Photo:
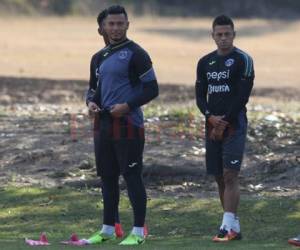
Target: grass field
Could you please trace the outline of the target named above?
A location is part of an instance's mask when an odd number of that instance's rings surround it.
[[[42,77],[57,79],[61,78],[68,79],[88,79],[89,73],[89,61],[92,54],[104,46],[102,40],[98,35],[96,21],[92,18],[21,18],[9,17],[5,19],[0,17],[0,47],[1,59],[0,75]],[[149,51],[160,83],[172,83],[195,84],[195,71],[198,58],[216,48],[210,37],[211,19],[149,18],[140,18],[132,17],[128,36],[136,41]],[[256,86],[281,87],[299,87],[298,66],[298,56],[300,52],[300,44],[294,41],[299,40],[300,28],[300,22],[285,22],[273,20],[236,20],[237,38],[235,44],[242,49],[250,53],[254,59],[256,72]]]
[[[287,244],[287,239],[293,235],[298,233],[297,228],[300,218],[300,201],[292,199],[265,197],[249,197],[242,199],[240,211],[242,228],[244,236],[242,241],[225,244],[211,243],[211,237],[215,233],[222,214],[218,200],[214,199],[199,199],[183,197],[179,199],[164,197],[149,199],[148,204],[148,223],[150,235],[145,245],[138,249],[187,249],[191,250],[210,249],[245,249],[249,250],[266,249],[291,249]],[[59,245],[59,241],[67,239],[72,232],[76,232],[82,237],[86,237],[95,231],[99,225],[102,209],[100,191],[66,189],[15,188],[11,187],[0,190],[1,204],[0,217],[1,221],[0,228],[0,248],[8,250],[17,249],[31,249],[24,244],[24,237],[38,238],[40,232],[46,232],[52,245],[42,249],[73,249],[77,247],[66,247]],[[127,233],[131,224],[131,215],[127,198],[122,195],[121,204],[121,219]],[[83,249],[136,249],[118,246],[114,243],[101,246],[86,247]]]

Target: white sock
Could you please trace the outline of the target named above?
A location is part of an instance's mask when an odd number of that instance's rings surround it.
[[[100,232],[105,234],[108,235],[113,235],[115,231],[115,227],[110,225],[106,225],[104,223]]]
[[[236,215],[234,223],[232,227],[232,228],[235,232],[240,233],[241,229],[240,231],[240,224],[239,219]]]
[[[132,234],[138,235],[139,236],[144,237],[144,227],[133,227],[132,232]]]
[[[220,228],[221,229],[226,229],[227,231],[231,230],[235,222],[235,215],[233,213],[229,212],[224,212],[223,217],[222,224]]]

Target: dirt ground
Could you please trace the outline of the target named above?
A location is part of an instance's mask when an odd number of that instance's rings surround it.
[[[96,18],[63,17],[65,18],[46,17],[34,18],[13,16],[0,19],[0,76],[9,76],[60,79],[76,79],[87,80],[89,75],[89,62],[92,55],[105,45],[97,32]],[[215,45],[210,35],[212,19],[139,17],[130,16],[130,27],[127,35],[142,46],[150,53],[158,79],[161,83],[194,85],[195,80],[195,71],[197,63],[200,57],[215,49]],[[300,22],[296,20],[290,21],[251,19],[234,19],[237,33],[235,45],[249,53],[253,57],[256,74],[256,85],[260,87],[279,88],[299,88],[300,84],[298,71],[299,65],[300,43],[298,43],[300,32]]]
[[[95,175],[92,134],[92,119],[88,117],[83,95],[87,85],[87,81],[37,79],[23,78],[0,77],[0,185],[29,185],[36,184],[44,186],[57,186],[68,185],[81,188],[88,187],[98,188],[101,182]],[[241,176],[242,191],[247,194],[260,194],[265,192],[277,195],[299,195],[300,185],[300,137],[299,114],[300,110],[299,99],[300,90],[294,89],[276,89],[256,88],[249,106],[250,122],[247,149]],[[200,115],[189,118],[182,116],[169,114],[159,115],[153,114],[148,116],[146,121],[147,135],[147,141],[145,149],[145,171],[144,176],[151,195],[174,194],[188,196],[216,196],[216,187],[212,180],[206,176],[205,169],[202,120]],[[160,97],[152,105],[157,108],[167,109],[176,105],[190,107],[194,105],[193,97],[194,91],[193,87],[174,85],[161,85]]]

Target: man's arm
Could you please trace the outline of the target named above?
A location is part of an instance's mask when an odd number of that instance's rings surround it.
[[[202,59],[198,62],[197,69],[197,77],[195,87],[196,103],[198,107],[202,114],[206,116],[207,119],[211,114],[208,108],[207,96],[208,86],[204,68],[204,60]]]
[[[91,60],[90,67],[90,72],[89,87],[86,94],[86,104],[88,105],[89,102],[95,102],[95,98],[94,97],[96,93],[97,85],[98,80],[96,74],[97,65],[96,61],[97,61],[96,55],[94,55]],[[101,102],[97,102],[98,104]]]
[[[149,102],[155,98],[159,95],[159,90],[158,85],[155,74],[150,57],[146,52],[140,49],[141,50],[136,51],[133,56],[130,63],[130,67],[132,67],[137,83],[142,85],[142,93],[133,97],[126,102],[129,107],[131,111],[132,110],[145,104]]]
[[[196,97],[196,102],[198,107],[203,115],[205,115],[206,119],[207,120],[210,127],[208,133],[209,131],[209,137],[214,140],[218,140],[222,139],[223,133],[225,129],[228,124],[228,122],[222,120],[223,116],[218,116],[212,115],[208,108],[207,95],[208,88],[208,84],[204,68],[204,60],[202,59],[198,62],[197,69],[197,78],[195,87]]]
[[[241,110],[244,108],[248,101],[253,87],[254,75],[253,59],[249,56],[245,56],[244,58],[242,67],[241,72],[241,76],[238,81],[237,84],[237,92],[231,105],[225,115],[224,120],[230,123],[236,120]]]

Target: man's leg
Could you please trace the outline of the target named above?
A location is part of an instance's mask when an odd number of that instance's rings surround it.
[[[143,227],[144,225],[146,210],[146,193],[142,177],[143,160],[144,140],[144,133],[140,133],[140,128],[135,126],[131,124],[129,120],[125,119],[119,119],[120,127],[113,132],[119,131],[119,137],[116,136],[114,143],[114,150],[115,150],[121,175],[122,174],[127,185],[128,193],[133,209],[134,213],[134,218],[135,220],[134,225],[138,227]]]
[[[129,171],[123,175],[127,185],[128,193],[129,198],[133,209],[134,219],[134,226],[131,232],[119,245],[139,245],[145,243],[145,230],[144,226],[146,213],[146,207],[147,201],[146,192],[141,173],[140,171]]]
[[[104,225],[108,225],[114,227],[115,222],[115,218],[118,208],[119,188],[118,180],[119,176],[103,176],[102,179],[102,191],[104,208],[103,215],[103,223]]]
[[[115,215],[118,208],[118,200],[119,186],[118,181],[119,175],[115,175],[113,176],[101,176],[102,181],[102,185],[103,207],[103,221],[102,228],[97,232],[90,237],[87,241],[88,244],[99,244],[106,241],[111,240],[115,238]]]
[[[239,221],[236,214],[238,209],[240,199],[239,180],[238,178],[243,158],[244,151],[246,139],[247,125],[247,119],[245,113],[241,112],[239,116],[238,123],[234,130],[228,131],[228,136],[224,139],[222,147],[223,147],[222,154],[223,152],[223,175],[225,187],[224,194],[224,214],[222,226],[225,222],[229,231],[232,230],[240,234],[240,226]]]
[[[241,239],[240,224],[239,219],[237,216],[237,212],[240,200],[239,181],[238,177],[242,161],[245,142],[245,130],[240,130],[233,136],[229,138],[224,142],[223,147],[223,179],[224,183],[223,202],[223,207],[224,211],[222,223],[220,229],[220,233],[213,239],[216,241],[227,241],[237,239]],[[222,182],[219,182],[221,187],[222,192]]]
[[[95,155],[97,174],[99,176],[106,176],[102,178],[103,185],[103,189],[105,189],[105,186],[109,186],[111,184],[107,184],[106,181],[107,176],[114,176],[118,176],[119,172],[118,167],[118,162],[117,162],[113,146],[113,139],[111,134],[112,120],[107,116],[105,116],[100,119],[98,114],[95,119],[94,130],[94,141]],[[117,207],[114,220],[115,232],[117,237],[123,237],[124,233],[122,227],[120,223],[118,207],[119,200],[120,196],[118,182],[116,179],[114,182],[115,188],[114,187],[117,203]]]
[[[216,176],[215,179],[218,186],[218,189],[220,201],[223,208],[224,211],[224,196],[225,188],[224,177],[222,176]]]
[[[117,207],[115,217],[115,233],[117,238],[122,238],[124,236],[124,232],[120,221],[119,212],[119,205],[120,195],[119,188],[118,186],[117,200]]]
[[[237,212],[238,207],[240,198],[239,183],[238,177],[239,171],[232,169],[228,169],[224,168],[224,172],[223,176],[224,180],[224,188],[225,186],[224,193],[224,211],[226,212],[230,212],[234,214],[238,213]]]
[[[144,225],[146,213],[146,202],[147,204],[146,192],[142,177],[144,141],[144,133],[140,133],[140,128],[131,124],[129,120],[124,119],[120,119],[120,139],[117,138],[114,142],[114,146],[121,174],[122,174],[127,185],[128,195],[133,209],[134,217],[134,226],[132,231],[119,245],[137,245],[141,244],[145,241],[144,234]]]
[[[207,174],[215,176],[215,180],[218,186],[218,189],[220,201],[224,211],[224,198],[225,186],[223,172],[222,148],[222,144],[218,141],[214,141],[207,137],[206,138],[206,162]]]
[[[239,204],[240,196],[239,185],[239,181],[238,177],[240,170],[242,162],[245,144],[247,125],[246,116],[242,113],[240,117],[239,124],[236,130],[225,138],[222,144],[222,158],[223,172],[222,177],[217,179],[220,195],[220,199],[224,198],[223,199],[223,210],[224,208],[223,220],[220,229],[220,233],[213,239],[216,241],[226,241],[234,239],[241,239],[240,226],[239,220],[237,216],[237,212]]]
[[[115,215],[115,222],[116,224],[120,224],[120,220],[118,208]],[[116,198],[118,199],[118,204],[119,202],[119,198],[121,197]]]
[[[224,212],[223,216],[222,225],[221,223],[219,234],[214,237],[212,241],[221,242],[237,239],[241,239],[240,226],[239,221],[236,215],[239,203],[240,197],[238,176],[239,172],[238,170],[224,168],[224,172],[222,177],[215,177],[218,184],[220,197]]]
[[[144,227],[146,212],[146,205],[147,203],[146,192],[141,173],[135,172],[130,172],[123,175],[126,182],[128,191],[128,195],[133,209],[134,217],[134,227],[136,227],[141,228],[142,232]],[[143,237],[143,233],[138,233],[141,234]]]
[[[225,227],[228,231],[232,230],[235,232],[240,234],[240,225],[239,220],[237,216],[237,212],[239,204],[240,198],[239,182],[238,177],[239,171],[237,170],[224,168],[224,176],[223,174],[224,180],[224,207],[223,205],[224,211],[223,220],[221,228]],[[240,237],[240,235],[237,236]]]

